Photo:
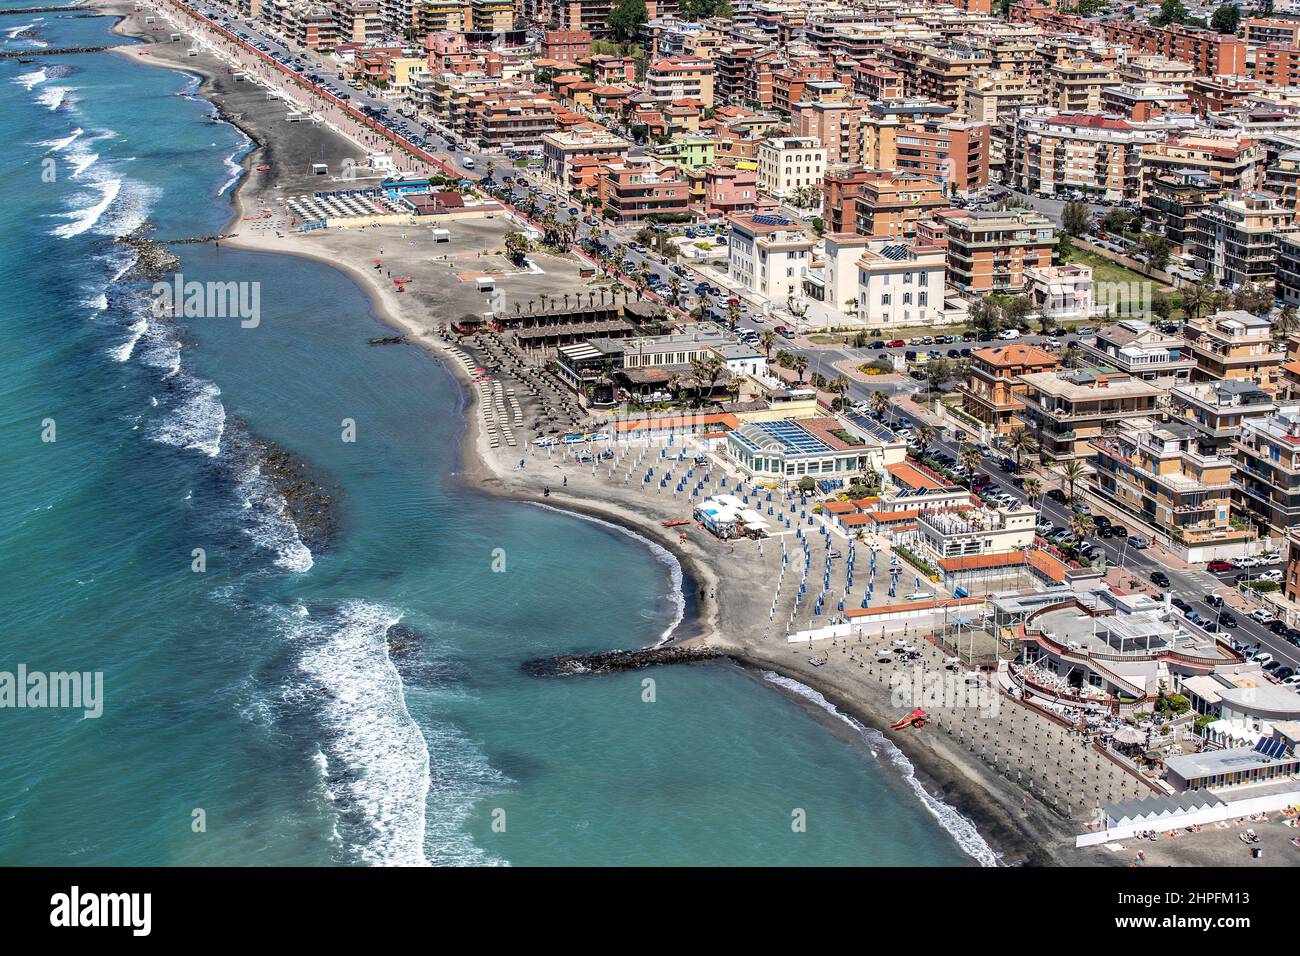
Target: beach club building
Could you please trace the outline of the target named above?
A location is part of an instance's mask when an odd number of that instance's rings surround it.
[[[749,422],[728,434],[726,441],[727,457],[748,477],[760,480],[784,480],[796,482],[805,477],[850,479],[871,471],[883,473],[886,467],[905,457],[906,445],[885,428],[879,426],[874,434],[840,417],[815,418]]]

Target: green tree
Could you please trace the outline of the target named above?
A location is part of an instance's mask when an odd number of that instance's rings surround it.
[[[1091,223],[1091,214],[1086,204],[1081,201],[1070,201],[1064,206],[1062,214],[1062,224],[1066,233],[1073,237],[1081,236],[1087,232]]]
[[[1235,34],[1239,26],[1241,18],[1239,7],[1232,3],[1224,3],[1216,9],[1211,19],[1211,27],[1220,34]]]
[[[1034,438],[1025,428],[1017,428],[1004,441],[1004,446],[1014,453],[1018,469],[1022,466],[1022,459],[1025,454],[1032,454],[1037,448]]]
[[[1042,493],[1042,482],[1036,478],[1029,478],[1024,481],[1023,490],[1027,497],[1029,505],[1032,507],[1036,505]]]
[[[1166,26],[1184,23],[1188,16],[1187,10],[1181,0],[1163,0],[1159,13],[1151,21],[1154,26]]]
[[[648,21],[647,9],[644,0],[617,0],[608,17],[608,25],[612,36],[621,43],[628,44],[635,42],[643,25]]]
[[[947,383],[952,379],[954,372],[953,363],[946,359],[940,359],[926,363],[926,378],[932,392],[942,392]]]
[[[1163,235],[1157,233],[1143,232],[1138,243],[1139,248],[1148,258],[1148,263],[1152,269],[1163,270],[1168,263],[1172,250],[1172,244],[1168,238]]]
[[[970,472],[974,472],[979,466],[982,460],[982,454],[979,449],[972,445],[965,445],[959,450],[958,459],[959,464]]]
[[[915,434],[915,442],[920,450],[920,457],[924,459],[935,436],[936,432],[933,426],[923,424],[918,427]]]
[[[1062,475],[1068,487],[1068,497],[1072,502],[1076,496],[1076,486],[1078,482],[1082,480],[1086,473],[1084,464],[1077,460],[1071,460],[1062,468]]]

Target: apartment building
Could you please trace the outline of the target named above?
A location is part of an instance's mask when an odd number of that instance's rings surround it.
[[[1024,390],[1021,396],[1024,408],[1020,416],[1033,433],[1045,458],[1055,461],[1086,459],[1094,455],[1093,441],[1113,433],[1123,420],[1152,417],[1165,391],[1151,383],[1144,382],[1108,366],[1076,368],[1020,375]]]
[[[1022,110],[1043,105],[1045,93],[1041,81],[1024,73],[988,70],[976,72],[968,79],[965,97],[966,114],[971,120],[997,124],[1010,124]]]
[[[975,297],[993,293],[1020,293],[1027,288],[1026,268],[1050,266],[1057,239],[1052,222],[1040,213],[1026,210],[997,211],[962,210],[939,213],[947,242],[948,281],[968,297]]]
[[[1191,104],[1189,96],[1181,89],[1155,84],[1121,84],[1102,87],[1100,94],[1100,111],[1137,123],[1142,123],[1168,116],[1191,114]]]
[[[944,315],[945,257],[942,249],[920,243],[872,237],[867,241],[856,263],[857,277],[856,315],[869,328],[885,331],[894,328],[942,324]]]
[[[1266,167],[1267,152],[1264,143],[1255,137],[1236,131],[1215,133],[1199,132],[1174,135],[1164,140],[1143,145],[1140,152],[1143,173],[1148,182],[1158,176],[1195,171],[1207,172],[1211,182],[1223,190],[1252,191],[1262,184]]]
[[[1235,443],[1238,468],[1236,479],[1238,499],[1245,513],[1275,534],[1284,535],[1294,528],[1300,527],[1300,405],[1281,405],[1267,416],[1245,420],[1242,424],[1240,439]]]
[[[1200,213],[1223,194],[1222,188],[1213,182],[1210,172],[1193,170],[1174,170],[1164,174],[1157,174],[1146,181],[1141,209],[1148,231],[1163,234],[1173,245],[1176,253],[1189,252]]]
[[[1146,381],[1165,389],[1191,382],[1197,363],[1184,338],[1176,334],[1166,334],[1142,318],[1128,318],[1113,324],[1101,326],[1093,339],[1082,339],[1077,345],[1091,363],[1112,366],[1136,379]]]
[[[760,188],[772,196],[784,199],[789,198],[798,190],[808,187],[821,188],[826,165],[826,149],[815,139],[807,137],[785,137],[765,140],[758,146],[758,180]]]
[[[598,195],[603,205],[603,213],[605,217],[621,224],[634,224],[642,222],[653,216],[681,216],[689,213],[689,185],[681,170],[676,166],[647,157],[629,157],[620,162],[606,165],[598,180]]]
[[[1275,290],[1278,298],[1291,307],[1300,308],[1300,232],[1279,236],[1276,261]]]
[[[1251,78],[1271,88],[1292,86],[1300,82],[1300,46],[1293,44],[1274,43],[1258,47],[1252,51],[1253,60],[1250,71]]]
[[[689,57],[670,57],[653,62],[647,69],[644,84],[645,94],[654,100],[671,101],[689,98],[700,103],[702,109],[710,109],[714,104],[714,67],[709,59]]]
[[[1298,230],[1292,211],[1280,205],[1275,197],[1264,193],[1242,193],[1228,195],[1207,206],[1198,213],[1190,253],[1198,266],[1215,282],[1229,286],[1274,282],[1279,236]]]
[[[940,47],[920,41],[903,41],[891,45],[884,53],[884,59],[902,78],[905,95],[923,97],[944,105],[965,116],[965,95],[973,72],[994,69],[992,57],[988,54],[955,45]]]
[[[1036,111],[1020,115],[1016,123],[1008,177],[1020,190],[1044,196],[1081,192],[1090,197],[1111,202],[1139,202],[1142,191],[1142,146],[1158,141],[1158,134],[1134,126],[1124,120],[1095,113],[1060,114],[1050,111]]]
[[[958,386],[964,412],[983,423],[994,436],[1008,436],[1019,424],[1018,419],[1024,408],[1021,397],[1026,387],[1020,376],[1053,371],[1059,366],[1059,359],[1052,353],[1033,345],[1013,343],[976,350],[972,353],[966,380]]]
[[[897,106],[892,104],[872,104],[862,117],[862,163],[870,168],[901,171],[928,177],[939,182],[945,195],[964,195],[988,185],[991,153],[991,125],[985,122],[935,118],[905,119],[896,112]]]
[[[1056,266],[1030,266],[1025,269],[1027,295],[1035,311],[1041,316],[1059,322],[1089,319],[1094,312],[1094,294],[1093,271],[1090,267],[1072,264]]]
[[[573,63],[588,55],[594,37],[586,30],[545,30],[542,39],[542,57],[551,60]]]
[[[1187,63],[1157,55],[1140,55],[1129,57],[1126,62],[1117,69],[1116,76],[1119,81],[1140,85],[1155,84],[1187,91],[1196,75],[1195,69]]]
[[[575,165],[580,165],[579,160],[592,160],[608,164],[618,164],[628,156],[631,143],[603,129],[584,128],[565,131],[552,132],[541,138],[542,149],[543,173],[547,178],[568,188],[573,179]]]
[[[1085,60],[1060,60],[1048,66],[1044,76],[1045,106],[1062,113],[1095,113],[1101,109],[1101,92],[1103,87],[1115,82],[1111,65]]]
[[[1190,425],[1179,422],[1162,423],[1152,418],[1132,418],[1119,422],[1113,434],[1093,439],[1095,490],[1109,502],[1144,521],[1182,547],[1192,549],[1240,545],[1257,537],[1255,530],[1243,521],[1234,526],[1233,503],[1235,460],[1202,446],[1200,433]]]
[[[1245,421],[1267,417],[1275,407],[1272,395],[1250,381],[1231,380],[1185,384],[1174,387],[1170,392],[1170,404],[1171,416],[1199,432],[1201,445],[1211,449],[1217,454],[1236,458],[1234,443],[1240,439]]]
[[[1273,44],[1300,45],[1300,20],[1288,20],[1248,17],[1242,20],[1240,27],[1246,44],[1252,48]]]
[[[739,283],[747,290],[777,305],[784,305],[790,298],[799,296],[812,259],[813,241],[806,236],[801,225],[777,215],[759,214],[744,214],[727,217],[730,227],[728,272],[731,279]]]
[[[1234,36],[1223,35],[1206,28],[1187,25],[1173,25],[1158,27],[1136,21],[1112,20],[1100,25],[1107,42],[1117,43],[1139,52],[1167,57],[1191,65],[1199,75],[1223,75],[1244,74],[1246,70],[1246,42]]]
[[[874,169],[866,171],[854,199],[856,217],[855,230],[859,235],[888,237],[898,240],[915,236],[915,222],[929,213],[947,206],[939,181],[908,173],[895,173]]]
[[[499,34],[509,32],[514,26],[514,5],[512,0],[470,0],[470,28],[473,32]]]
[[[1274,348],[1271,324],[1267,318],[1242,311],[1224,311],[1208,316],[1189,319],[1184,323],[1183,332],[1189,351],[1198,364],[1193,376],[1198,380],[1247,381],[1268,388],[1276,385],[1284,354]]]
[[[794,137],[814,139],[824,150],[827,164],[858,164],[861,154],[861,125],[864,108],[862,102],[833,97],[809,101],[800,101],[793,105],[791,115],[791,131]]]
[[[855,233],[857,220],[856,199],[873,173],[861,167],[829,167],[824,175],[823,184],[822,216],[826,233],[830,234]]]

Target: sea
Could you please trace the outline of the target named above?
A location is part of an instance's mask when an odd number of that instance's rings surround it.
[[[687,611],[674,557],[617,527],[468,491],[457,478],[465,399],[441,362],[415,347],[367,345],[388,332],[353,281],[322,263],[201,245],[175,245],[186,280],[260,283],[260,320],[254,329],[234,319],[174,320],[154,315],[151,284],[133,273],[137,253],[114,240],[145,227],[158,239],[211,235],[227,224],[247,138],[215,117],[194,76],[103,53],[0,59],[0,552],[0,671],[102,673],[102,716],[71,708],[0,709],[0,865],[994,865],[995,854],[965,818],[919,784],[903,754],[806,687],[782,677],[711,664],[593,678],[534,678],[521,665],[543,655],[648,645],[671,633]],[[0,3],[0,49],[21,50],[116,43],[112,19],[81,11],[5,14]],[[299,526],[271,475],[267,448],[282,452],[331,500],[334,534],[318,540]]]

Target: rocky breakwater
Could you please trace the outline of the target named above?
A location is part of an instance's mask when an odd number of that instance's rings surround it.
[[[532,660],[523,665],[524,671],[534,676],[561,676],[605,674],[671,664],[692,663],[717,659],[726,656],[722,651],[704,646],[667,645],[635,650],[617,650],[590,654],[566,655]]]
[[[320,482],[311,476],[307,465],[271,441],[251,435],[250,440],[257,450],[263,474],[280,495],[304,545],[316,553],[328,545],[337,530],[337,519],[333,497]]]
[[[120,237],[115,241],[132,249],[137,257],[133,272],[135,277],[148,281],[157,281],[165,278],[175,272],[180,265],[180,258],[169,250],[163,243],[152,237],[153,224],[145,223],[128,235]]]

